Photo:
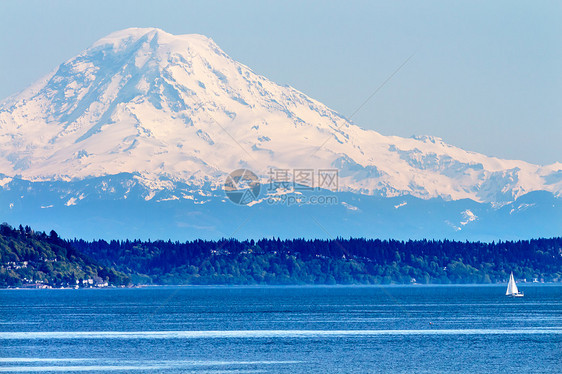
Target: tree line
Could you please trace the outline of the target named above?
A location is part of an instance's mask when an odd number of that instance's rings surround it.
[[[186,242],[125,240],[103,240],[87,241],[76,239],[69,242],[72,247],[106,266],[128,275],[134,283],[145,284],[328,284],[483,283],[505,282],[512,271],[517,279],[529,281],[562,282],[562,238],[504,241],[488,243],[441,240],[412,240],[406,241],[357,238],[338,238],[331,240],[317,240],[296,239],[288,240],[272,239],[248,240],[224,239],[216,241],[196,240]]]

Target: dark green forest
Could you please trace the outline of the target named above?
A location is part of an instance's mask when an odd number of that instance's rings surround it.
[[[129,275],[134,283],[143,284],[334,284],[483,283],[506,282],[512,270],[517,280],[531,282],[562,282],[562,238],[509,241],[493,243],[424,240],[406,241],[338,238],[334,240],[309,240],[299,239],[289,240],[269,239],[242,241],[227,239],[216,241],[195,240],[183,243],[167,241],[99,241],[88,242],[81,240],[70,241],[71,246],[102,264]]]
[[[66,241],[60,238],[54,230],[48,235],[43,232],[35,232],[28,226],[15,229],[5,223],[0,225],[0,287],[20,287],[31,286],[40,288],[47,287],[90,287],[112,285],[123,285],[131,283],[129,278],[124,274],[100,265],[75,249]]]
[[[519,281],[536,282],[562,282],[562,238],[494,242],[490,243],[435,240],[398,241],[394,240],[360,239],[308,240],[302,239],[284,240],[274,239],[248,240],[224,239],[217,241],[196,240],[185,242],[159,241],[105,241],[63,240],[53,230],[49,234],[33,231],[29,226],[14,228],[5,223],[0,226],[0,287],[98,287],[143,284],[281,284],[332,284],[491,283],[506,282],[511,271]]]

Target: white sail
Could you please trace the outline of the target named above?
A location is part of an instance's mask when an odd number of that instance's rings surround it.
[[[516,284],[514,278],[513,273],[511,273],[509,281],[506,292],[506,295],[511,295],[518,294],[519,292]]]

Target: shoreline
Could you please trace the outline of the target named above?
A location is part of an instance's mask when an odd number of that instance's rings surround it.
[[[0,291],[9,290],[104,290],[150,289],[169,288],[230,288],[318,288],[432,288],[463,287],[505,287],[505,283],[495,283],[491,284],[481,283],[474,283],[426,284],[336,284],[332,285],[314,284],[296,284],[292,285],[274,284],[256,284],[252,285],[236,284],[210,284],[206,285],[190,284],[164,285],[159,285],[155,284],[151,285],[117,286],[82,288],[63,287],[51,288],[14,287],[8,288],[0,288]],[[518,284],[521,287],[545,287],[562,285],[562,282],[530,282]]]

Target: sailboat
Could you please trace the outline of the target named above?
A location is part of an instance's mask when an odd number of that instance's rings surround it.
[[[521,292],[519,292],[516,284],[514,278],[512,271],[511,273],[507,287],[506,294],[507,296],[516,297],[522,297],[525,295]]]

